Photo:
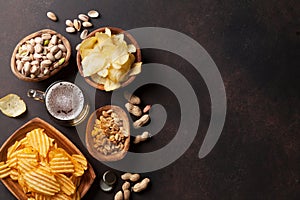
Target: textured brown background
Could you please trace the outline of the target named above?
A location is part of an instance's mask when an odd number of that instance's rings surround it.
[[[211,153],[203,159],[198,159],[197,155],[209,123],[210,113],[210,101],[207,89],[200,75],[183,59],[170,53],[151,49],[142,50],[144,62],[156,62],[166,64],[176,69],[187,77],[194,89],[199,100],[201,112],[201,121],[197,136],[187,152],[174,163],[161,170],[143,175],[150,177],[153,183],[150,188],[141,194],[134,194],[132,199],[262,199],[300,199],[300,164],[299,111],[300,83],[299,79],[300,37],[300,2],[289,0],[283,1],[267,0],[263,1],[247,0],[238,1],[232,0],[225,1],[197,0],[179,1],[143,0],[103,0],[99,1],[93,0],[80,1],[68,0],[63,1],[43,0],[13,0],[7,1],[1,0],[0,5],[0,97],[10,93],[18,93],[28,104],[28,112],[15,120],[0,114],[0,144],[4,143],[11,133],[24,123],[37,116],[53,124],[69,138],[85,153],[99,176],[109,168],[89,156],[79,138],[75,128],[67,128],[52,123],[43,105],[26,97],[26,89],[33,88],[44,90],[54,81],[60,79],[74,81],[77,72],[74,47],[80,40],[78,35],[65,34],[64,20],[68,18],[73,19],[80,13],[84,13],[91,9],[98,9],[102,15],[101,19],[93,20],[94,27],[109,26],[119,27],[126,30],[141,27],[161,27],[173,29],[186,34],[201,44],[213,58],[223,78],[227,93],[228,109],[225,126],[219,141]],[[43,28],[51,28],[65,35],[70,41],[73,48],[72,60],[68,67],[52,78],[40,83],[29,83],[18,80],[10,71],[10,57],[14,47],[22,37]],[[161,148],[169,142],[176,132],[180,115],[178,102],[172,93],[165,88],[153,84],[136,91],[146,103],[159,103],[165,106],[168,113],[168,120],[162,132],[145,144],[133,150],[137,152],[147,151]],[[98,187],[99,177],[84,199],[112,199],[114,194],[102,192]],[[110,103],[110,94],[98,91],[96,95],[96,107]],[[8,190],[0,183],[0,199],[15,199]],[[59,16],[59,21],[55,23],[47,19],[45,15],[50,9]],[[120,182],[114,192],[120,189]]]

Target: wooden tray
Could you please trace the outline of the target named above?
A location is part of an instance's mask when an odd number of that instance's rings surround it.
[[[34,118],[25,124],[13,133],[6,141],[2,146],[0,150],[0,161],[6,160],[7,153],[7,149],[14,144],[16,140],[19,140],[25,137],[27,133],[33,129],[37,128],[41,128],[45,130],[46,134],[50,137],[54,139],[58,146],[63,148],[70,154],[82,154],[78,148],[67,138],[59,131],[55,128],[46,122],[39,118]],[[77,190],[79,191],[82,198],[89,189],[93,182],[96,177],[95,172],[89,162],[88,164],[88,168],[82,177],[81,182]],[[23,200],[27,200],[27,196],[23,191],[20,185],[15,181],[8,177],[8,178],[1,179],[2,183],[8,188],[17,199]]]

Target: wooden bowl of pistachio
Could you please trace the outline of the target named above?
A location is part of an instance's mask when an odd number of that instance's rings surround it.
[[[86,129],[86,145],[89,152],[93,157],[101,161],[114,161],[121,160],[126,154],[129,148],[130,142],[130,127],[128,118],[126,113],[123,109],[118,106],[114,105],[108,105],[101,107],[94,111],[89,118]]]
[[[78,49],[76,59],[79,72],[85,79],[88,84],[99,90],[112,91],[121,87],[125,87],[134,80],[136,75],[140,73],[142,64],[141,51],[137,42],[131,34],[117,27],[103,27],[95,30],[88,35],[87,38],[82,41]]]
[[[62,69],[68,65],[71,54],[71,47],[69,41],[65,37],[53,30],[49,29],[45,29],[38,31],[31,34],[22,39],[16,46],[13,52],[11,59],[11,69],[15,76],[21,80],[32,82],[36,82],[44,80],[52,76]]]

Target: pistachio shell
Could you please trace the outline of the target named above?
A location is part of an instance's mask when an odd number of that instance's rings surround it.
[[[87,15],[83,14],[79,14],[78,17],[79,19],[85,22],[86,22],[90,19],[89,18]]]
[[[56,17],[55,13],[51,12],[47,12],[47,17],[53,21],[57,21],[57,15]]]
[[[85,22],[82,23],[82,26],[86,28],[91,27],[94,25],[90,22],[85,21]]]
[[[76,31],[74,27],[66,27],[66,32],[70,33],[74,33]]]
[[[84,29],[80,35],[80,37],[82,40],[86,39],[86,38],[88,34],[88,30],[86,28],[85,31]]]
[[[65,22],[66,25],[70,27],[73,27],[73,22],[71,20],[67,19]]]
[[[99,15],[98,11],[94,10],[90,10],[88,13],[88,16],[92,18],[97,18]]]

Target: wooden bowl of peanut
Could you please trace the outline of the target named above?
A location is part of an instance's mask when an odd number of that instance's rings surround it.
[[[114,161],[121,160],[126,154],[129,148],[130,140],[130,127],[128,118],[126,112],[121,108],[117,106],[113,105],[108,105],[101,107],[94,111],[89,118],[86,129],[86,145],[89,152],[93,157],[101,161]]]
[[[11,69],[15,76],[21,80],[32,82],[38,82],[46,79],[52,76],[62,69],[68,65],[71,54],[71,47],[69,41],[65,37],[53,30],[49,29],[45,29],[38,31],[31,34],[22,39],[16,46],[13,52],[11,59]]]

